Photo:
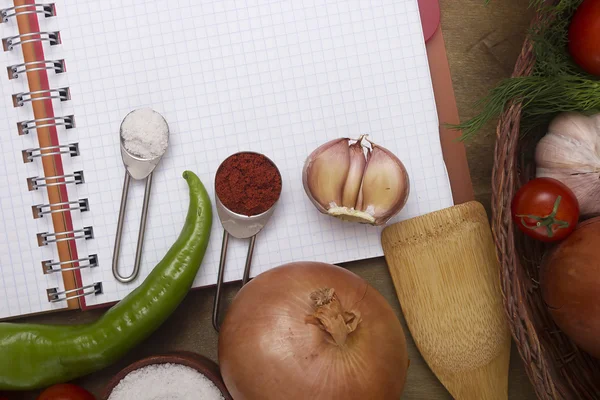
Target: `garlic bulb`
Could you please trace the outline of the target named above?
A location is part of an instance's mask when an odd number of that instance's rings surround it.
[[[306,193],[317,209],[323,213],[345,220],[376,225],[384,224],[401,210],[407,201],[409,193],[409,179],[404,165],[393,153],[361,136],[358,140],[343,138],[330,141],[317,148],[306,160],[303,171],[303,182]]]
[[[560,114],[551,122],[547,133],[537,144],[535,156],[537,177],[549,177],[561,181],[573,191],[578,200],[582,217],[600,213],[600,113],[589,117],[578,113],[570,112]]]

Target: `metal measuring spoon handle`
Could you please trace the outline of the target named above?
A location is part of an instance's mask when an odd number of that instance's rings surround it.
[[[217,281],[216,291],[213,304],[212,323],[215,330],[219,333],[220,324],[219,320],[220,306],[220,302],[222,295],[222,288],[224,277],[224,269],[226,262],[226,257],[229,238],[229,233],[224,229],[222,244],[219,267]],[[244,270],[242,282],[242,287],[248,282],[249,278],[251,263],[256,240],[256,235],[251,237],[248,249]]]
[[[112,261],[112,269],[114,277],[121,283],[127,283],[133,281],[138,275],[141,262],[141,255],[144,241],[151,187],[152,187],[152,173],[149,174],[146,180],[141,219],[140,223],[133,272],[128,276],[122,276],[118,269],[120,250],[124,219],[128,196],[128,191],[130,183],[131,177],[126,170],[122,194],[118,221]]]

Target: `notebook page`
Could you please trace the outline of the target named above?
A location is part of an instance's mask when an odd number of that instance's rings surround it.
[[[36,233],[54,232],[51,219],[47,217],[33,219],[32,205],[49,203],[46,190],[28,191],[27,178],[35,176],[43,176],[43,170],[39,158],[30,163],[23,163],[22,150],[39,147],[35,133],[19,136],[16,122],[29,120],[34,118],[31,105],[27,104],[22,107],[13,107],[12,94],[29,91],[26,76],[21,74],[18,79],[9,80],[6,71],[6,67],[24,62],[21,50],[18,45],[13,51],[0,52],[0,63],[2,67],[0,90],[0,319],[51,310],[65,308],[67,303],[49,303],[46,289],[55,288],[62,292],[64,288],[60,274],[44,275],[41,262],[48,259],[59,260],[55,245],[38,247]],[[15,21],[12,17],[7,23],[0,24],[0,38],[18,35],[18,29]],[[53,73],[49,74],[51,81]]]
[[[94,225],[95,239],[77,244],[81,254],[98,254],[100,267],[82,271],[84,283],[103,281],[104,294],[86,299],[88,306],[121,299],[140,283],[173,243],[182,226],[187,208],[187,187],[180,174],[187,168],[197,173],[214,199],[214,175],[221,161],[234,152],[245,150],[263,152],[277,164],[283,176],[283,193],[271,221],[257,237],[251,276],[288,261],[313,260],[335,263],[381,256],[380,228],[346,223],[320,214],[307,199],[302,186],[301,169],[308,154],[329,139],[369,134],[371,139],[393,151],[405,163],[411,179],[411,192],[407,205],[391,223],[452,205],[450,186],[442,156],[437,116],[416,0],[371,1],[278,1],[258,0],[236,1],[174,1],[142,0],[126,5],[119,1],[56,0],[59,16],[51,21],[54,29],[61,31],[63,45],[53,47],[56,57],[66,58],[69,72],[61,76],[61,85],[70,86],[73,100],[61,104],[64,113],[75,113],[78,128],[68,133],[71,140],[80,142],[81,156],[66,161],[72,169],[84,169],[86,183],[70,189],[71,197],[89,197],[91,212],[73,216],[75,225]],[[124,171],[119,151],[119,126],[124,116],[133,109],[149,106],[165,116],[171,131],[169,149],[155,172],[140,276],[132,285],[119,284],[112,276],[111,263]],[[135,182],[130,189],[120,262],[124,275],[132,269],[144,187],[143,182]],[[223,232],[215,211],[211,242],[194,286],[215,284]],[[241,279],[248,241],[230,241],[225,277],[226,281]]]

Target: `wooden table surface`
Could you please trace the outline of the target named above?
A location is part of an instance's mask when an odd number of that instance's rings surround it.
[[[470,106],[499,80],[510,75],[532,13],[527,8],[528,0],[492,0],[490,5],[484,6],[484,0],[441,0],[442,22],[460,115],[463,120],[473,115],[476,111]],[[217,336],[212,327],[210,319],[214,289],[208,288],[191,292],[171,318],[148,339],[115,365],[77,381],[97,395],[111,376],[128,364],[145,356],[175,350],[191,350],[217,360]],[[476,198],[485,205],[489,214],[490,184],[495,127],[491,126],[466,145]],[[431,372],[417,350],[405,326],[408,338],[409,354],[411,362],[403,399],[424,399],[431,400],[452,399],[449,394]],[[351,263],[346,267],[362,276],[382,293],[394,308],[399,318],[404,322],[384,260],[380,258]],[[514,345],[512,349],[509,384],[509,400],[534,399],[534,394]],[[23,322],[61,323],[80,323],[95,320],[104,311],[97,310],[86,312],[69,312],[20,319]],[[237,285],[228,285],[225,295],[229,302],[237,289]],[[35,398],[35,393],[27,393],[22,398]]]

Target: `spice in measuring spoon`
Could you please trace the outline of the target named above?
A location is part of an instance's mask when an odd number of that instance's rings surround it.
[[[266,157],[256,153],[238,153],[224,160],[217,172],[215,186],[217,196],[224,206],[235,213],[250,216],[261,214],[273,206],[280,196],[282,185],[281,177],[273,162]]]
[[[242,239],[250,238],[247,256],[242,281],[242,286],[246,284],[248,280],[256,236],[263,228],[271,216],[281,193],[282,187],[281,175],[275,164],[268,158],[262,154],[251,152],[240,152],[230,156],[219,166],[215,178],[216,208],[224,230],[216,291],[213,310],[213,326],[218,332],[219,328],[219,305],[221,294],[229,235]]]
[[[116,279],[123,283],[131,282],[138,276],[139,270],[149,203],[153,171],[168,148],[169,130],[168,125],[162,115],[149,108],[141,108],[133,111],[126,115],[120,126],[120,146],[122,158],[126,169],[114,247],[112,265],[113,274]],[[146,179],[145,190],[133,271],[129,276],[122,276],[118,268],[121,240],[129,187],[131,178],[138,180]]]

